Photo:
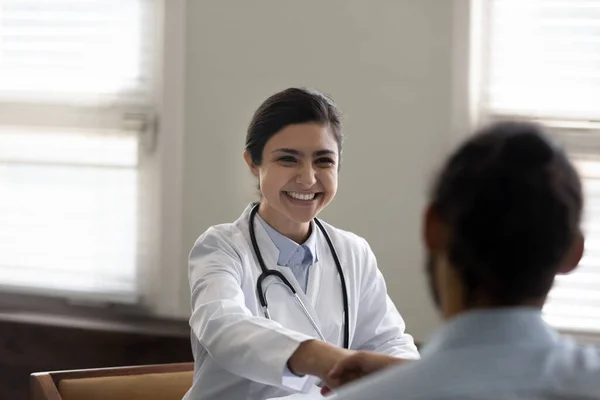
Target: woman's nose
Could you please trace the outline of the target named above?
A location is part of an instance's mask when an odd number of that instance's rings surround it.
[[[297,182],[307,187],[312,187],[316,182],[316,172],[312,165],[305,165],[300,168],[298,172],[297,178]]]

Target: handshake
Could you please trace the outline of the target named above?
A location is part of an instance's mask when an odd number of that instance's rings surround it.
[[[339,387],[385,368],[405,362],[406,360],[374,352],[346,350],[318,340],[309,340],[301,344],[289,360],[288,364],[289,370],[298,375],[311,375],[319,377],[325,385],[320,392],[326,396]]]

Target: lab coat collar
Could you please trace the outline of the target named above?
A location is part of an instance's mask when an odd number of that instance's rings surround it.
[[[264,262],[267,268],[272,268],[277,265],[277,260],[275,256],[279,251],[276,246],[270,238],[263,224],[259,223],[258,219],[255,219],[254,226],[256,236],[256,240]],[[245,209],[240,218],[247,231],[250,222],[249,218],[251,211],[257,203],[250,203]],[[247,236],[251,251],[253,251],[251,242],[248,231],[243,233]],[[256,255],[253,253],[257,267],[260,268]]]
[[[540,309],[531,307],[509,307],[505,308],[470,311],[461,314],[447,321],[431,338],[421,353],[424,358],[434,353],[456,349],[477,346],[488,346],[509,344],[514,345],[525,345],[529,344],[538,345],[550,344],[558,340],[559,335],[543,321]]]

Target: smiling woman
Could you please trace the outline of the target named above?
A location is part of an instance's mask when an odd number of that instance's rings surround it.
[[[250,204],[236,222],[210,227],[196,242],[189,257],[189,273],[192,296],[192,344],[195,361],[194,384],[185,399],[245,398],[250,399],[284,398],[300,393],[299,398],[321,398],[318,384],[325,379],[336,362],[358,350],[369,350],[401,358],[414,359],[420,357],[411,336],[404,332],[404,321],[387,295],[385,282],[367,241],[353,234],[340,230],[315,218],[336,196],[342,143],[341,113],[330,98],[316,91],[292,88],[270,96],[254,114],[247,133],[244,157],[249,168],[258,181],[261,197],[259,204]]]
[[[308,238],[310,222],[320,211],[330,203],[337,191],[337,174],[338,146],[329,126],[314,123],[288,125],[266,143],[263,152],[266,156],[259,165],[253,160],[250,152],[245,153],[246,160],[253,174],[258,177],[261,190],[263,196],[258,214],[270,225],[284,235],[299,243],[303,242]]]
[[[273,96],[272,103],[268,101],[256,112],[247,135],[245,159],[253,174],[258,178],[262,196],[259,214],[266,222],[278,231],[300,244],[307,239],[311,220],[325,207],[331,202],[337,191],[338,161],[342,143],[341,118],[335,106],[327,99],[302,90],[291,89]],[[282,107],[271,107],[278,101],[303,104],[302,99],[307,100],[304,109],[299,107],[289,107],[292,115],[280,111]]]

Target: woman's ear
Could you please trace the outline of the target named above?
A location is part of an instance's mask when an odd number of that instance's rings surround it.
[[[585,241],[584,237],[582,233],[578,233],[575,238],[571,247],[568,252],[564,262],[557,272],[560,274],[566,274],[570,273],[575,270],[583,256],[585,247]]]
[[[252,158],[249,152],[245,150],[244,154],[244,158],[251,172],[254,176],[258,178],[259,174],[258,168],[257,167],[252,160]]]

